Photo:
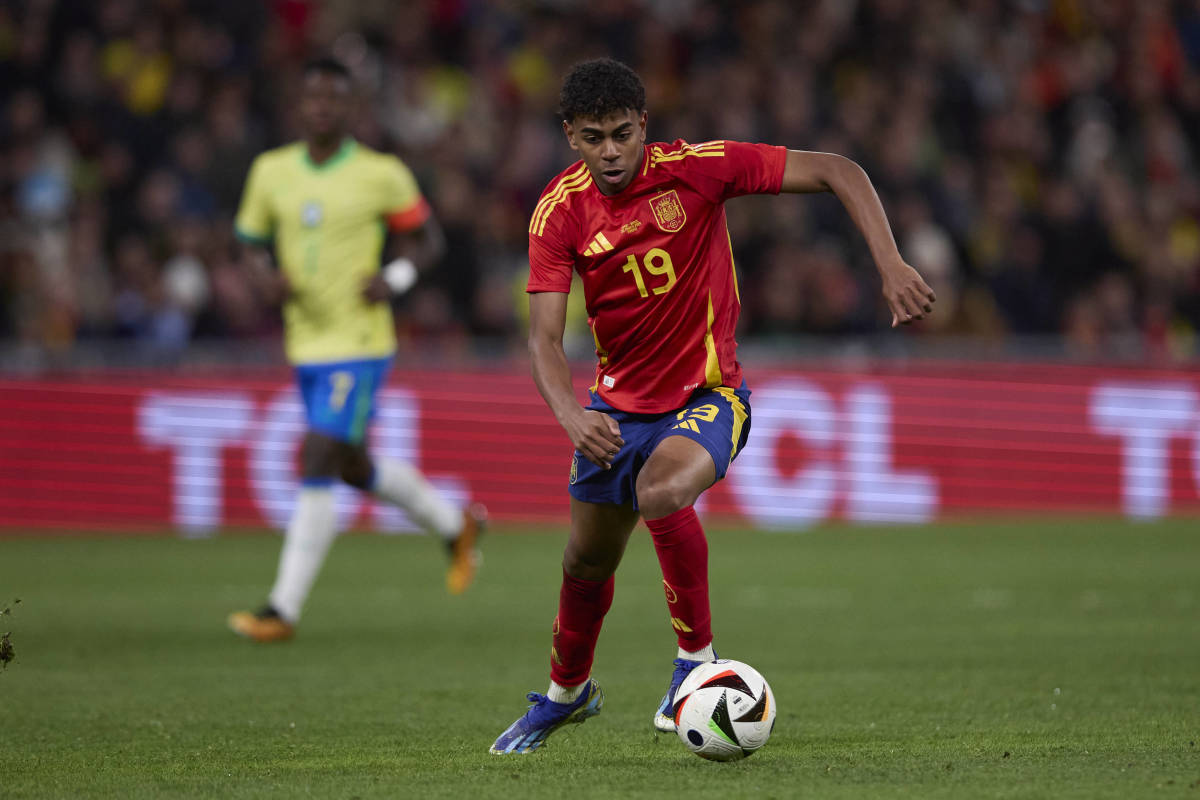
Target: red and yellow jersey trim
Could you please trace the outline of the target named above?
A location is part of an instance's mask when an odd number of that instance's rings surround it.
[[[530,234],[542,236],[549,216],[557,206],[563,203],[568,195],[585,189],[593,182],[585,164],[581,165],[558,181],[556,186],[545,195],[539,203],[532,214],[529,229]]]
[[[606,367],[609,363],[608,352],[600,343],[599,338],[595,330],[595,319],[589,320],[589,328],[591,331],[595,345],[595,349],[598,359],[600,368]],[[597,393],[599,384],[599,371],[598,369],[596,379],[589,390]]]
[[[715,140],[694,145],[684,143],[677,149],[667,151],[658,145],[650,147],[648,167],[656,167],[661,164],[685,159],[691,157],[725,157],[725,140]]]
[[[735,292],[735,296],[740,308],[740,293],[735,261],[732,246],[732,242],[727,223],[725,229],[730,258],[731,274],[731,278]]]
[[[707,300],[707,327],[704,337],[704,343],[706,351],[705,378],[704,388],[712,388],[722,385],[722,373],[713,333],[713,325],[715,321],[715,315],[712,300],[712,294],[710,290]]]

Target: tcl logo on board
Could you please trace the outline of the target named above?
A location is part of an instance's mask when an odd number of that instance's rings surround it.
[[[952,516],[1004,513],[1118,513],[1141,518],[1200,511],[1200,381],[1184,371],[1067,367],[1049,364],[934,364],[875,374],[865,371],[747,369],[752,393],[751,437],[724,480],[701,497],[702,510],[767,529],[801,529],[827,520],[912,524]],[[198,536],[225,526],[286,527],[297,485],[296,452],[305,428],[300,398],[278,372],[178,379],[167,389],[155,374],[39,380],[0,380],[0,526],[68,530],[150,530],[173,527]],[[414,463],[456,502],[482,501],[499,522],[563,524],[567,517],[571,446],[524,373],[497,371],[399,371],[381,397],[370,440],[374,453]],[[340,525],[399,532],[414,528],[400,512],[346,486],[336,490]]]
[[[939,476],[937,452],[927,455],[924,467],[897,468],[894,402],[885,385],[873,382],[850,383],[838,394],[802,378],[770,380],[752,394],[753,434],[721,487],[734,506],[730,510],[765,528],[802,528],[836,516],[855,521],[919,523],[935,519],[942,507]],[[140,400],[137,432],[145,444],[172,451],[174,523],[191,532],[214,530],[226,521],[222,511],[225,454],[230,447],[247,447],[250,492],[265,522],[277,527],[285,527],[297,481],[293,455],[304,430],[302,408],[292,389],[282,389],[268,403],[258,406],[248,394],[236,392],[149,393]],[[1120,455],[1120,507],[1130,516],[1158,516],[1169,512],[1169,443],[1180,436],[1192,441],[1196,485],[1200,486],[1200,402],[1196,391],[1185,385],[1101,384],[1091,390],[1086,414],[1091,433],[1107,439]],[[413,391],[389,390],[383,393],[371,444],[376,452],[419,465],[421,450],[439,447],[435,438],[422,442],[421,406]],[[340,524],[363,522],[383,531],[413,530],[403,514],[343,486],[337,492]],[[461,503],[471,498],[471,483],[486,479],[489,466],[464,462],[463,473],[431,475],[433,482]],[[806,459],[788,470],[779,465],[778,450],[788,439],[801,442]],[[565,479],[549,491],[565,492]]]

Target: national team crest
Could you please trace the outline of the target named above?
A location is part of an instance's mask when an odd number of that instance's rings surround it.
[[[671,190],[653,198],[649,201],[656,223],[664,232],[673,233],[681,229],[686,221],[686,215],[676,190]]]
[[[574,454],[572,459],[569,478],[569,482],[571,485],[575,484],[578,476],[578,468],[577,461],[578,455]]]
[[[321,222],[323,217],[323,211],[320,202],[315,200],[309,200],[304,203],[301,209],[301,222],[304,227],[311,228],[318,226]]]

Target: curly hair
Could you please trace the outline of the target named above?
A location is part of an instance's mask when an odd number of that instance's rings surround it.
[[[645,108],[645,89],[639,77],[629,66],[612,59],[604,58],[582,62],[575,65],[565,77],[560,96],[560,108],[563,119],[571,123],[576,118],[603,119],[630,109],[641,113]]]

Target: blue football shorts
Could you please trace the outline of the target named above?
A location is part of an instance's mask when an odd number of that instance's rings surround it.
[[[354,445],[363,444],[367,426],[375,413],[375,400],[378,389],[384,384],[392,360],[391,356],[382,358],[298,365],[295,369],[299,389],[304,402],[309,429]]]
[[[578,451],[573,455],[568,492],[573,498],[586,502],[637,506],[636,481],[641,469],[660,442],[671,436],[683,436],[701,444],[711,454],[716,470],[716,480],[723,478],[733,460],[745,444],[750,430],[751,414],[749,399],[750,393],[744,382],[737,390],[725,387],[697,390],[680,410],[659,414],[637,414],[615,410],[593,393],[587,408],[609,414],[618,424],[625,443],[614,458],[610,470],[597,467]]]

